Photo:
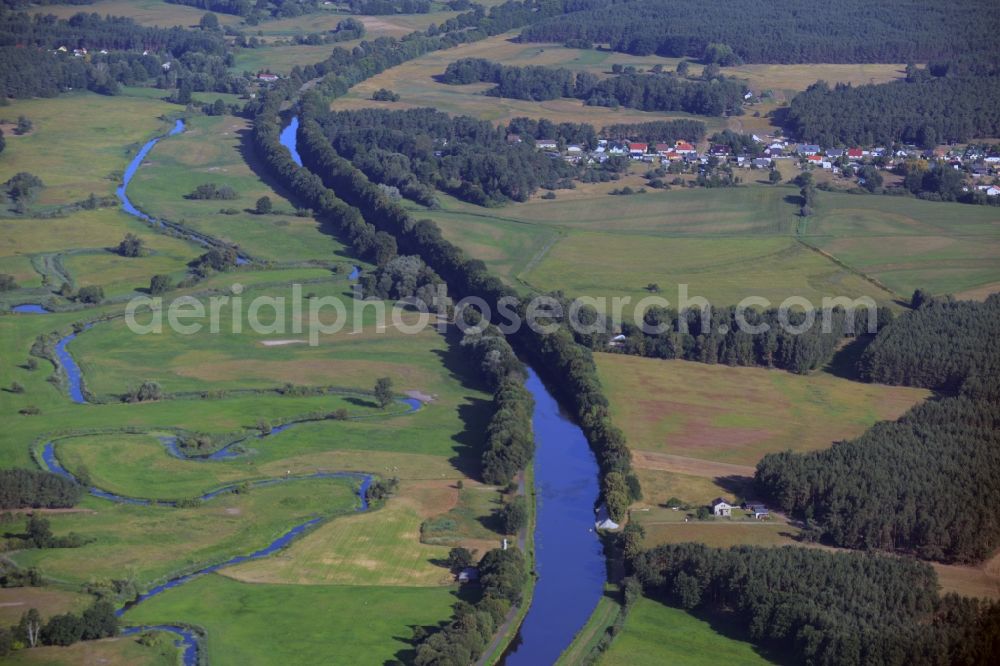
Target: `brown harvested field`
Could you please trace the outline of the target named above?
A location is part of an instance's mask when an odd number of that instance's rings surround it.
[[[516,31],[443,51],[432,53],[394,68],[358,85],[347,95],[334,103],[334,108],[343,109],[376,106],[384,108],[408,108],[428,106],[453,114],[466,114],[500,123],[517,116],[546,117],[557,122],[586,122],[599,127],[614,123],[631,123],[671,117],[691,117],[682,113],[657,113],[584,106],[581,101],[566,99],[537,102],[485,97],[481,93],[493,84],[449,86],[435,80],[452,61],[467,57],[484,58],[515,66],[542,65],[589,72],[601,77],[611,76],[612,65],[619,64],[647,70],[658,64],[671,72],[681,59],[652,56],[635,56],[603,50],[590,50],[567,48],[559,44],[523,44],[512,41]],[[728,75],[744,79],[754,91],[772,89],[778,99],[784,99],[795,90],[802,90],[818,80],[857,84],[888,81],[902,76],[903,65],[865,64],[816,64],[812,65],[747,65],[723,70]],[[372,33],[402,35],[402,25],[413,28],[418,26],[411,20],[403,21],[398,17],[365,17],[364,21]],[[372,102],[369,97],[378,88],[388,88],[402,95],[399,102]],[[766,117],[755,119],[749,114],[741,119],[756,130],[770,131],[770,122]],[[722,118],[704,118],[711,132],[727,124]],[[773,106],[761,105],[759,109],[763,117]],[[694,64],[691,76],[699,75],[700,65]]]
[[[939,581],[943,592],[952,592],[966,596],[979,597],[996,600],[1000,599],[1000,552],[991,559],[977,566],[947,565],[934,562],[933,566],[938,575]]]
[[[17,624],[22,614],[32,608],[36,608],[44,618],[57,614],[69,612],[78,612],[86,608],[91,603],[92,599],[89,595],[49,588],[29,587],[0,588],[0,626],[6,627]]]
[[[804,451],[826,448],[835,441],[858,436],[877,420],[893,420],[930,394],[926,390],[858,383],[821,372],[806,376],[758,368],[735,368],[681,361],[667,361],[613,354],[595,354],[601,380],[607,390],[615,420],[624,431],[636,455],[660,454],[649,459],[661,469],[691,474],[699,472],[683,459],[699,459],[751,468],[765,453],[785,450]],[[710,475],[714,472],[705,467],[702,471]],[[677,467],[683,461],[688,467]]]
[[[755,470],[754,466],[731,464],[650,451],[636,450],[633,453],[633,461],[636,466],[644,469],[657,470],[712,479],[731,476],[742,477],[752,476]]]
[[[719,479],[725,486],[716,481],[714,477],[697,476],[659,469],[652,469],[642,466],[634,457],[635,471],[639,478],[643,494],[643,500],[635,504],[638,509],[662,505],[672,498],[678,498],[683,502],[695,505],[708,505],[716,497],[733,495],[734,484],[738,484],[740,479]]]
[[[585,122],[599,127],[616,123],[635,123],[668,118],[693,117],[682,113],[668,114],[585,106],[581,100],[561,99],[537,102],[487,97],[481,94],[491,84],[474,84],[459,86],[446,85],[435,80],[451,62],[464,57],[486,58],[517,65],[537,64],[571,66],[576,61],[574,68],[603,71],[604,65],[587,63],[599,52],[518,44],[509,41],[517,33],[507,33],[489,39],[426,55],[388,70],[357,85],[346,95],[334,101],[332,108],[339,109],[377,107],[393,109],[428,107],[456,115],[471,115],[481,119],[504,123],[517,116],[544,117],[556,122]],[[400,102],[375,102],[370,99],[372,92],[386,87],[401,95]],[[724,124],[721,119],[706,118],[711,129],[721,129]]]

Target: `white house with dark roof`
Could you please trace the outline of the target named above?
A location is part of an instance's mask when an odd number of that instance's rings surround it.
[[[723,517],[730,517],[733,505],[723,498],[716,498],[711,504],[713,515]]]

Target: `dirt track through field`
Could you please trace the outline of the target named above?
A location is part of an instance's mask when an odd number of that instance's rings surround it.
[[[639,468],[658,470],[709,478],[736,476],[752,477],[755,472],[755,468],[751,466],[709,461],[694,458],[662,453],[638,450],[633,450],[633,463]]]

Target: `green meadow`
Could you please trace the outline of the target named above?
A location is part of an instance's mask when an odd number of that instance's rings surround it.
[[[292,204],[266,180],[261,177],[249,139],[250,127],[248,121],[230,116],[210,117],[196,116],[188,120],[185,132],[159,142],[129,185],[129,197],[139,209],[154,211],[160,216],[237,245],[254,257],[276,262],[347,261],[343,246],[312,217],[298,217]],[[197,186],[210,183],[231,187],[239,197],[234,200],[193,200],[186,198]],[[257,199],[264,196],[272,200],[275,214],[259,215],[253,212]],[[235,209],[236,214],[222,214],[221,209]]]
[[[446,236],[513,284],[537,291],[561,290],[570,295],[599,297],[628,296],[632,302],[624,307],[625,317],[640,299],[653,295],[646,287],[653,282],[674,306],[678,305],[678,284],[688,284],[688,296],[703,296],[716,305],[730,305],[750,295],[766,298],[775,306],[790,296],[805,297],[819,307],[824,297],[872,297],[877,303],[894,305],[920,287],[936,293],[956,293],[993,288],[1000,280],[1000,213],[996,208],[921,201],[896,197],[820,192],[815,216],[805,221],[797,215],[796,189],[752,184],[741,187],[711,190],[686,188],[627,196],[607,195],[613,184],[579,186],[577,190],[559,191],[554,201],[537,198],[493,209],[481,208],[441,195],[441,210],[414,209],[414,215],[435,219]]]
[[[149,624],[182,620],[203,627],[207,632],[207,656],[210,663],[223,666],[284,663],[307,664],[347,663],[380,666],[412,648],[408,640],[414,626],[434,626],[450,615],[450,607],[457,599],[450,587],[427,588],[371,586],[246,584],[213,574],[161,595],[126,613],[124,621]]]
[[[665,664],[680,666],[715,666],[719,664],[730,666],[756,666],[773,663],[758,653],[750,643],[731,638],[716,631],[710,624],[683,611],[647,598],[640,598],[628,614],[624,627],[598,662],[602,666],[651,666]]]

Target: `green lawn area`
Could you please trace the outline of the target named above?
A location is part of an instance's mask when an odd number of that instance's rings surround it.
[[[434,626],[450,614],[450,607],[456,600],[451,588],[446,588],[246,584],[217,575],[208,575],[155,598],[124,615],[125,622],[150,624],[183,620],[207,629],[207,657],[211,664],[244,666],[283,663],[300,665],[340,663],[380,666],[411,647],[407,641],[414,625]]]
[[[602,666],[648,666],[667,664],[674,666],[753,666],[773,663],[757,653],[750,643],[726,637],[715,630],[708,622],[698,619],[682,610],[670,607],[648,598],[640,598],[630,611],[622,631],[614,640],[610,648],[598,662]]]

